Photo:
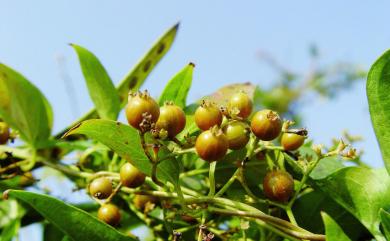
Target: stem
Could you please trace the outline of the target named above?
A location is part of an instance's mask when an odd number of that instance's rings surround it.
[[[157,170],[158,162],[154,162],[152,165],[152,178],[153,182],[162,187],[164,186],[164,182],[163,184],[162,182],[158,180],[157,175]]]
[[[219,197],[224,194],[227,189],[231,186],[236,179],[239,172],[239,169],[237,169],[231,177],[225,184],[215,195],[215,197]]]
[[[53,163],[45,160],[41,160],[38,162],[40,162],[46,166],[64,173],[69,175],[72,176],[83,178],[89,178],[93,176],[93,174],[78,171],[71,169],[64,165],[58,164]]]
[[[108,198],[104,201],[105,205],[106,203],[110,203],[112,199],[120,190],[122,186],[122,184],[120,181],[119,183]]]
[[[285,209],[285,211],[291,223],[295,225],[298,225],[293,213],[291,207],[289,206],[288,205]]]
[[[209,168],[204,168],[202,169],[196,169],[181,173],[180,175],[180,179],[181,178],[198,175],[200,174],[204,174],[209,172]],[[256,162],[250,162],[245,165],[248,167],[258,167],[263,165],[262,163]],[[235,168],[232,166],[218,166],[217,165],[216,170],[222,170]]]
[[[203,239],[203,233],[204,235],[203,231],[205,226],[203,225],[206,223],[206,219],[207,213],[205,209],[202,213],[201,221],[201,225],[199,227],[199,231],[197,241],[202,241]]]
[[[215,174],[216,166],[217,162],[215,161],[213,162],[211,162],[210,165],[209,176],[210,190],[208,196],[211,197],[215,195]]]
[[[268,219],[264,219],[269,215],[262,215],[250,212],[238,211],[234,211],[222,209],[211,207],[209,207],[209,211],[212,212],[221,214],[237,216],[253,218],[260,219],[256,221],[256,222],[260,221],[260,225],[271,230],[275,232],[277,229],[277,233],[282,236],[288,238],[292,238],[287,235],[290,235],[295,238],[300,239],[321,240],[325,240],[325,236],[323,235],[312,234],[312,233],[306,231],[302,232],[300,228],[293,226],[295,228],[291,228],[291,224],[285,221],[285,222],[289,224],[289,227],[284,227],[286,226],[281,225],[283,220],[279,220],[277,224],[273,224],[278,227],[277,228],[282,229],[284,233],[283,233],[275,227],[271,227],[264,224],[268,224],[263,221],[267,220]],[[273,216],[268,216],[271,217]]]
[[[118,160],[118,156],[114,151],[113,157],[109,165],[108,169],[109,171],[113,171],[115,166],[116,166]]]
[[[177,151],[173,151],[173,152],[165,156],[158,161],[159,162],[161,162],[168,159],[172,157],[177,157],[179,155],[183,155],[189,153],[193,153],[195,152],[195,148],[190,148],[186,149],[182,149]]]
[[[155,162],[153,158],[150,154],[145,140],[145,136],[144,133],[140,132],[141,145],[143,149],[145,154],[151,163],[154,163]]]
[[[282,236],[291,239],[295,241],[297,236],[302,239],[321,240],[325,240],[323,235],[319,235],[313,234],[305,230],[282,219],[278,218],[268,215],[253,207],[249,205],[239,202],[223,198],[209,197],[195,197],[184,195],[184,199],[186,204],[199,204],[203,203],[214,204],[227,209],[216,208],[209,206],[207,210],[213,212],[223,214],[240,216],[250,218],[256,218],[259,225],[272,231]],[[125,187],[121,187],[123,192],[136,194],[149,195],[155,196],[163,198],[178,198],[178,195],[175,193],[170,193],[159,191],[155,191],[137,190]]]

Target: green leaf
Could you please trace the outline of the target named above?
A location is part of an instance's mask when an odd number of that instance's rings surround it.
[[[74,44],[70,44],[75,50],[78,56],[82,70],[89,92],[91,98],[94,103],[98,113],[101,118],[105,119],[109,119],[116,120],[118,115],[120,111],[120,103],[118,94],[115,88],[113,83],[105,69],[101,63],[95,55],[86,49],[80,46]]]
[[[1,241],[12,241],[13,237],[18,234],[18,231],[20,227],[20,222],[22,221],[18,218],[13,220],[12,220],[11,224],[10,222],[6,227],[5,226],[1,233],[0,240]]]
[[[326,157],[322,159],[321,159],[313,170],[310,175],[310,178],[315,179],[320,179],[324,178],[340,169],[344,168],[345,167],[342,162],[343,161],[340,160],[336,157]]]
[[[145,154],[141,144],[141,139],[137,130],[127,125],[121,124],[123,123],[107,120],[93,119],[85,121],[74,127],[64,135],[67,136],[74,134],[83,134],[106,145],[119,155],[130,162],[142,172],[150,176],[151,175],[152,165]],[[157,170],[157,177],[164,181],[170,181],[176,184],[180,171],[180,166],[177,160],[168,159],[160,163]]]
[[[0,63],[0,115],[10,126],[19,131],[21,138],[35,147],[39,147],[45,143],[49,137],[52,126],[52,111],[48,102],[41,92],[23,76],[9,67]]]
[[[324,212],[321,213],[325,227],[326,240],[329,241],[351,241],[351,239],[345,234],[341,228],[329,215]]]
[[[390,173],[390,107],[390,99],[388,98],[388,94],[390,90],[390,50],[387,50],[372,66],[368,74],[366,88],[371,118],[376,136],[379,143],[383,159],[388,172]]]
[[[139,89],[142,85],[150,73],[154,68],[170,49],[176,36],[177,31],[180,23],[177,23],[159,38],[156,42],[151,48],[125,77],[117,87],[118,92],[120,100],[120,107],[123,108],[126,104],[129,91],[135,91]],[[96,109],[92,109],[78,120],[71,124],[71,127],[82,121],[90,119],[98,118],[96,111]],[[56,138],[59,138],[70,128],[68,127],[56,135]]]
[[[182,108],[186,107],[186,102],[187,96],[191,86],[193,73],[193,70],[195,66],[193,63],[190,63],[179,72],[169,81],[161,95],[159,101],[159,105],[163,105],[165,101],[173,101],[177,105]]]
[[[65,236],[63,232],[54,225],[50,223],[44,225],[43,237],[43,241],[62,241],[64,237]]]
[[[390,208],[390,178],[384,169],[377,170],[358,167],[348,167],[339,170],[325,178],[316,181],[315,184],[353,215],[372,233],[377,240],[384,240],[379,228],[380,221],[378,213],[381,208],[385,209]]]
[[[325,212],[333,218],[349,237],[353,240],[360,240],[370,235],[368,230],[350,213],[331,198],[319,189],[314,191],[310,192],[303,195],[297,199],[293,206],[293,212],[300,227],[302,227],[314,233],[325,233],[324,225],[321,216],[321,212]]]
[[[381,208],[380,213],[381,223],[384,231],[385,237],[388,239],[386,240],[390,240],[390,213],[382,209]]]
[[[24,191],[8,190],[8,196],[19,200],[29,205],[39,212],[44,217],[51,223],[68,236],[75,240],[118,241],[130,241],[135,239],[127,237],[116,230],[112,227],[100,221],[88,213],[80,209],[76,208],[50,196]]]
[[[164,55],[168,52],[171,47],[176,36],[177,31],[179,27],[179,23],[177,23],[159,38],[155,44],[153,44],[152,48],[147,52],[135,66],[124,78],[118,87],[118,91],[121,99],[122,100],[121,105],[124,106],[127,102],[128,92],[138,90],[142,85],[147,77]]]

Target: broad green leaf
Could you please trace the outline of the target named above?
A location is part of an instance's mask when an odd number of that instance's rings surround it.
[[[381,208],[380,213],[381,223],[385,236],[389,241],[390,239],[390,213],[382,209]]]
[[[63,232],[54,225],[50,223],[48,223],[44,225],[43,236],[43,241],[62,241],[64,237],[65,236]]]
[[[62,240],[60,241],[74,241],[68,236],[64,236]]]
[[[79,58],[80,64],[89,92],[91,98],[94,103],[96,108],[99,115],[102,119],[107,119],[116,120],[118,115],[120,111],[120,103],[118,94],[115,88],[113,83],[105,69],[101,63],[95,55],[83,47],[74,44],[70,44],[75,50]]]
[[[187,96],[191,86],[193,73],[193,70],[195,66],[193,63],[190,63],[179,72],[169,81],[161,95],[159,101],[159,105],[163,105],[165,101],[173,101],[177,105],[182,108],[186,107],[186,102]]]
[[[107,120],[93,119],[85,121],[74,127],[65,134],[67,136],[75,134],[83,134],[106,145],[118,154],[130,162],[142,172],[150,176],[151,175],[152,165],[145,154],[141,144],[141,140],[137,130],[127,125],[121,124],[123,123]],[[157,171],[157,175],[161,180],[170,181],[176,184],[180,170],[180,164],[175,160],[168,159],[159,164]]]
[[[177,31],[179,27],[179,23],[177,23],[159,38],[155,44],[153,44],[152,48],[147,52],[135,66],[124,78],[117,88],[121,99],[121,105],[124,106],[127,102],[128,92],[138,90],[142,85],[147,77],[164,55],[168,52],[171,47],[176,36]]]
[[[49,196],[25,191],[9,190],[7,195],[23,202],[29,205],[39,212],[44,217],[51,223],[64,233],[74,240],[115,241],[130,241],[135,239],[127,237],[116,230],[112,227],[100,221],[85,211],[69,205],[59,200]]]
[[[321,179],[326,177],[336,171],[345,167],[342,162],[341,160],[340,160],[336,157],[326,157],[322,159],[321,159],[311,173],[310,176],[313,179]]]
[[[314,191],[310,192],[303,195],[297,199],[293,206],[293,212],[299,225],[300,226],[314,233],[325,233],[324,225],[321,216],[321,212],[325,212],[333,218],[349,237],[353,240],[359,240],[370,235],[368,230],[351,214],[341,206],[319,189]]]
[[[366,88],[371,118],[375,133],[380,146],[381,151],[388,173],[390,173],[390,103],[390,99],[388,98],[388,94],[390,90],[390,50],[387,50],[372,66],[368,74]]]
[[[326,240],[329,241],[351,241],[351,239],[345,234],[341,228],[329,215],[324,212],[321,213],[325,227]]]
[[[390,178],[384,169],[380,169],[376,170],[358,167],[348,167],[339,170],[323,179],[317,180],[316,179],[315,184],[358,219],[374,236],[378,240],[384,240],[379,228],[380,221],[378,213],[381,208],[386,209],[390,208]]]
[[[12,241],[14,237],[15,236],[17,235],[20,227],[21,220],[18,218],[15,219],[11,221],[13,222],[10,223],[5,227],[3,229],[0,236],[0,241]]]
[[[170,49],[176,36],[177,31],[179,27],[179,23],[177,23],[159,38],[156,42],[150,49],[141,59],[131,70],[124,78],[121,82],[117,87],[117,89],[119,96],[122,109],[126,104],[129,91],[135,91],[139,89],[142,85],[150,73],[159,62],[162,58]],[[98,118],[97,114],[96,109],[92,109],[78,120],[74,122],[71,126],[65,129],[56,135],[56,138],[60,138],[68,129],[76,124],[85,120]]]
[[[46,142],[49,137],[52,126],[52,111],[48,102],[40,91],[24,77],[19,73],[3,64],[0,63],[0,116],[12,127],[19,131],[21,138],[30,144],[35,147],[40,147]]]

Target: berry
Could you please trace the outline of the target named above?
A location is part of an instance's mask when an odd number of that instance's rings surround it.
[[[196,150],[198,154],[202,159],[210,162],[219,160],[224,157],[228,149],[229,143],[228,145],[228,140],[221,130],[217,128],[213,128],[203,132],[197,137],[195,145]]]
[[[138,194],[134,196],[133,202],[135,207],[140,210],[145,210],[145,208],[148,204],[153,204],[157,203],[158,199],[156,197],[148,195],[140,195]]]
[[[246,123],[239,121],[232,121],[223,127],[223,131],[228,140],[229,148],[235,150],[241,149],[241,148],[245,147],[249,140],[249,131],[250,133],[249,127]]]
[[[118,207],[116,205],[112,204],[104,204],[99,208],[98,213],[98,218],[108,224],[114,226],[118,225],[120,221],[121,217],[120,211]]]
[[[1,145],[6,144],[10,136],[9,126],[4,122],[0,122],[0,143]]]
[[[109,178],[103,177],[99,177],[101,178],[97,178],[92,181],[89,186],[89,191],[92,196],[99,199],[104,199],[110,196],[113,190],[112,187],[112,183]]]
[[[129,124],[135,128],[141,130],[146,129],[141,125],[146,121],[151,123],[148,124],[154,123],[157,121],[160,114],[160,110],[158,105],[154,99],[145,91],[144,93],[139,92],[135,94],[130,94],[128,98],[128,103],[126,107],[126,116]]]
[[[283,133],[282,137],[281,138],[281,143],[285,151],[292,151],[296,150],[300,147],[301,147],[304,142],[305,138],[305,136],[293,133]]]
[[[258,111],[253,117],[251,121],[251,129],[254,134],[261,140],[266,141],[270,141],[278,137],[281,131],[282,127],[282,122],[279,116],[276,112],[266,109],[264,110]]]
[[[129,163],[127,163],[123,165],[120,170],[120,180],[123,185],[127,187],[134,188],[141,186],[144,183],[145,179],[145,174],[144,174],[131,164]]]
[[[195,122],[198,127],[202,130],[208,130],[215,125],[220,126],[222,122],[223,118],[223,116],[219,108],[214,104],[203,101],[203,102],[196,110],[194,115],[195,117]]]
[[[157,129],[161,130],[162,129],[166,130],[168,132],[168,136],[172,138],[174,137],[184,129],[186,122],[186,117],[184,111],[178,106],[171,103],[166,103],[165,105],[160,108],[160,115],[156,124]]]
[[[286,202],[292,195],[294,191],[294,181],[292,177],[288,172],[279,170],[275,170],[277,171],[272,171],[268,172],[264,178],[263,183],[263,189],[264,193],[269,199],[281,202]]]
[[[234,110],[237,110],[236,116],[245,119],[251,114],[253,106],[252,101],[246,93],[241,91],[232,95],[228,103],[228,108],[230,112],[234,112]]]

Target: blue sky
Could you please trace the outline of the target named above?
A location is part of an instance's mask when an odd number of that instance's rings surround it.
[[[105,66],[113,80],[118,83],[160,34],[177,22],[181,22],[179,33],[171,51],[152,73],[144,86],[156,97],[167,80],[189,62],[197,63],[192,87],[188,101],[193,101],[225,84],[250,81],[263,86],[270,86],[276,74],[256,57],[258,50],[266,50],[292,69],[305,70],[309,65],[307,49],[312,42],[319,46],[323,64],[337,61],[349,61],[360,64],[367,69],[381,53],[390,47],[390,33],[388,29],[390,1],[339,1],[335,0],[321,1],[190,1],[106,1],[78,0],[42,1],[0,0],[0,61],[21,72],[43,91],[53,106],[55,117],[55,131],[75,120],[64,85],[60,77],[57,60],[59,56],[65,58],[67,71],[76,87],[75,94],[79,102],[78,108],[82,114],[92,107],[75,53],[67,43],[76,43],[86,47],[96,54]],[[365,147],[365,160],[376,167],[383,166],[369,117],[364,82],[360,82],[349,92],[332,101],[318,100],[303,108],[306,120],[305,124],[315,142],[329,144],[332,137],[340,136],[343,129],[347,129],[353,134],[362,134],[366,140],[360,145]]]

